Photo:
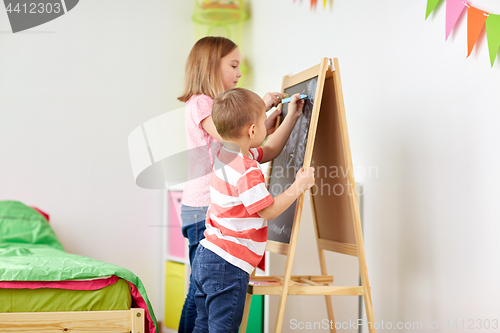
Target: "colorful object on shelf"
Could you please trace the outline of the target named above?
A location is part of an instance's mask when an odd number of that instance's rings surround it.
[[[492,14],[472,6],[464,0],[446,0],[446,39],[448,39],[452,29],[453,29],[464,10],[467,6],[467,57],[469,57],[484,27],[486,26],[486,30],[491,67],[492,68],[500,47],[500,15]],[[426,18],[427,18],[441,0],[427,0]]]
[[[468,11],[467,24],[467,39],[468,51],[467,58],[471,53],[473,48],[485,24],[488,13],[485,12],[474,7],[470,6]]]
[[[185,268],[184,264],[168,261],[167,260],[165,270],[166,274],[165,283],[165,289],[164,320],[165,326],[177,330],[179,323],[184,302],[185,294]]]
[[[205,0],[201,3],[201,7],[204,9],[222,8],[229,9],[240,9],[240,3],[239,1],[231,0]]]
[[[248,16],[244,8],[243,1],[241,0],[205,0],[200,3],[195,1],[195,9],[191,19],[196,23],[210,26],[205,36],[209,36],[213,28],[219,26],[225,28],[228,34],[226,37],[231,39],[230,32],[228,25],[242,22],[247,19]]]
[[[248,321],[247,332],[260,333],[264,332],[264,314],[265,308],[264,295],[253,295],[252,297]]]
[[[446,40],[447,40],[452,30],[461,14],[465,8],[466,7],[465,3],[461,0],[448,0],[446,4]]]
[[[170,201],[169,212],[170,218],[167,226],[168,230],[168,249],[169,254],[176,257],[180,259],[185,258],[186,253],[185,248],[186,248],[184,235],[183,237],[182,232],[180,215],[182,203],[182,196],[183,192],[179,191],[171,191],[170,194]]]

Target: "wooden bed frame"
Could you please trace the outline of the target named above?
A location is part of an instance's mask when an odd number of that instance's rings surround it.
[[[111,332],[122,333],[128,332],[133,333],[145,333],[145,313],[144,309],[138,308],[133,308],[129,310],[105,311],[79,311],[57,312],[39,312],[17,313],[0,313],[0,332],[14,333],[23,332],[30,332],[55,333],[59,332],[66,333]]]

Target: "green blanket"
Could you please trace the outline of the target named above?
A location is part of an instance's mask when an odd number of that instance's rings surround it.
[[[33,209],[19,202],[13,201],[0,201],[0,281],[58,281],[94,278],[115,275],[135,285],[145,302],[153,323],[158,331],[155,317],[145,289],[139,278],[130,271],[122,267],[78,255],[69,254],[64,251],[53,230],[43,216]]]

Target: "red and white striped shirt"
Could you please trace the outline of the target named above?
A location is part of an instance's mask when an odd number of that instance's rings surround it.
[[[267,232],[267,221],[259,216],[257,212],[271,205],[274,201],[266,187],[263,173],[258,162],[262,159],[262,147],[250,149],[250,158],[224,147],[216,155],[210,182],[210,195],[211,203],[207,213],[205,238],[199,243],[232,264],[251,274],[262,258],[266,248]]]

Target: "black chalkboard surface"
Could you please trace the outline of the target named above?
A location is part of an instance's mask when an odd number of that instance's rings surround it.
[[[305,101],[303,112],[292,131],[281,153],[272,163],[269,185],[269,191],[273,197],[282,193],[294,182],[296,173],[303,165],[309,129],[316,91],[317,85],[318,75],[298,84],[285,89],[285,93],[292,95],[296,93],[305,94],[309,96]],[[295,213],[297,200],[288,209],[275,219],[268,221],[268,240],[277,241],[281,243],[289,244]],[[282,111],[281,122],[287,114],[289,103],[282,105]]]

